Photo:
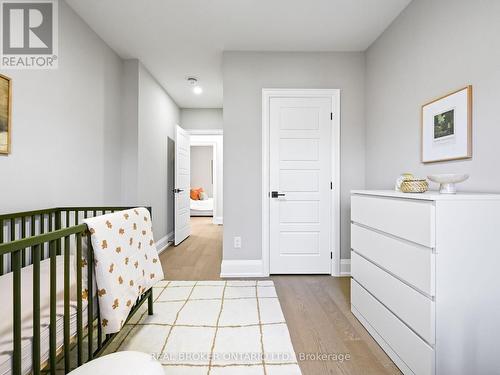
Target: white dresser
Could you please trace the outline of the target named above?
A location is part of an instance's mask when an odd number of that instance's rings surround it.
[[[500,194],[470,194],[442,195],[432,192],[421,194],[408,194],[391,191],[353,191],[351,198],[351,310],[404,374],[429,375],[480,375],[500,374]]]

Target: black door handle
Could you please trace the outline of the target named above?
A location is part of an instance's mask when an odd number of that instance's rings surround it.
[[[176,188],[172,190],[174,194],[175,193],[179,193],[185,191],[182,189],[178,189]]]
[[[273,198],[277,198],[281,196],[285,196],[285,194],[283,193],[279,193],[276,191],[272,191],[271,193],[271,197]]]

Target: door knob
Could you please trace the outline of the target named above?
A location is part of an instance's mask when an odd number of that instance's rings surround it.
[[[285,194],[283,193],[279,193],[276,191],[272,191],[271,193],[271,197],[273,198],[277,198],[281,196],[285,196]]]

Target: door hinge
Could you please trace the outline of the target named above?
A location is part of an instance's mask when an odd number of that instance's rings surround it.
[[[333,259],[333,252],[331,252],[330,255],[330,259]]]
[[[331,120],[333,120],[333,112],[331,112]]]
[[[333,182],[330,182],[330,189],[333,190]]]

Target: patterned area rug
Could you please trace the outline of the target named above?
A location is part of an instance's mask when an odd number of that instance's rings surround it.
[[[276,292],[272,281],[162,281],[154,287],[155,300],[153,316],[148,316],[146,312],[136,314],[121,331],[115,351],[134,350],[150,353],[156,356],[163,365],[166,374],[193,375],[203,374],[218,375],[234,374],[249,375],[297,375],[301,374]]]

